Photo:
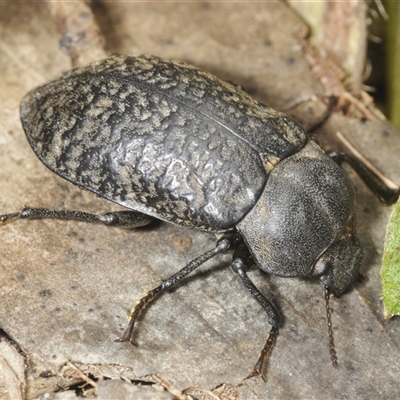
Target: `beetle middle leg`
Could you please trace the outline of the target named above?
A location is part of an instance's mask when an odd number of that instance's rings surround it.
[[[240,236],[230,233],[224,235],[221,239],[217,241],[215,248],[208,251],[193,260],[179,271],[164,281],[160,285],[153,289],[144,293],[142,297],[139,299],[131,310],[129,320],[129,324],[122,337],[122,338],[117,341],[125,342],[129,341],[132,342],[134,326],[139,317],[148,305],[160,295],[168,290],[177,284],[188,275],[207,261],[217,255],[231,250],[237,246],[237,242],[242,240]]]
[[[149,224],[153,218],[137,211],[127,211],[109,212],[102,215],[70,210],[59,210],[59,211],[40,208],[24,208],[22,211],[4,215],[0,215],[0,226],[14,221],[18,219],[41,219],[45,218],[54,219],[62,219],[102,223],[108,226],[115,226],[131,228],[140,227]]]

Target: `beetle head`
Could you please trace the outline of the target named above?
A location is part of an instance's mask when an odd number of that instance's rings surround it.
[[[343,292],[358,276],[361,264],[363,250],[361,244],[352,231],[347,234],[344,234],[333,243],[321,256],[316,263],[314,271],[314,275],[319,276],[320,281],[329,288],[332,293],[336,296],[340,296]]]

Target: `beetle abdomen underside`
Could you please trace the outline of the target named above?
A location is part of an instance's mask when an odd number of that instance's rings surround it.
[[[254,205],[264,188],[267,176],[262,162],[270,156],[280,159],[299,150],[307,140],[303,130],[289,118],[255,101],[244,93],[208,74],[186,65],[169,62],[153,57],[115,57],[82,69],[75,70],[56,81],[31,91],[21,103],[21,120],[32,148],[45,165],[64,178],[111,201],[174,223],[211,231],[223,231],[233,228]]]

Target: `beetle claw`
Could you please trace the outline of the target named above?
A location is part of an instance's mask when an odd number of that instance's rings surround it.
[[[117,339],[113,342],[119,343],[123,343],[130,342],[133,346],[138,347],[138,344],[134,342],[132,337],[126,337],[126,336],[125,332],[124,335],[120,338]],[[128,326],[128,328],[127,331],[129,328]]]
[[[255,377],[261,377],[264,382],[266,382],[266,378],[258,367],[259,366],[255,366],[253,370],[245,379],[246,380],[251,379]]]
[[[20,212],[16,212],[16,213],[7,214],[3,215],[0,216],[0,226],[14,221],[20,218]]]

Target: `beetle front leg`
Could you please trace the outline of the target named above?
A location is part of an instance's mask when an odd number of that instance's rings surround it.
[[[59,211],[39,208],[24,208],[22,211],[3,215],[0,216],[0,226],[14,221],[18,219],[41,219],[45,218],[54,219],[62,219],[82,221],[87,222],[102,223],[108,226],[117,226],[121,227],[134,228],[146,225],[152,221],[152,217],[136,211],[127,211],[109,212],[101,215],[78,211],[68,210],[63,210]]]
[[[232,268],[238,275],[240,277],[246,288],[267,313],[270,325],[272,326],[269,333],[265,344],[262,350],[251,374],[245,379],[248,379],[260,375],[265,382],[266,379],[266,371],[265,371],[267,362],[273,349],[279,332],[280,322],[280,315],[269,300],[266,299],[264,295],[260,292],[247,275],[247,271],[248,271],[253,262],[250,254],[246,246],[243,244],[236,250],[232,264]]]

